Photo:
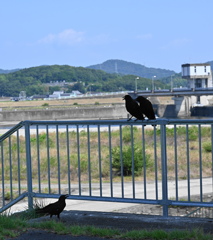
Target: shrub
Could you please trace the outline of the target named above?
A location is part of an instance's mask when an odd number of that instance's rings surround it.
[[[190,127],[189,130],[189,140],[194,141],[197,139],[198,135],[198,127],[194,126],[192,127]]]
[[[203,144],[203,147],[206,152],[211,152],[212,150],[212,144],[209,142],[207,142]]]
[[[49,103],[46,103],[42,104],[42,107],[48,107],[49,105]]]
[[[124,143],[130,143],[132,139],[131,132],[131,128],[128,126],[127,126],[123,128],[123,136],[122,138]],[[133,136],[135,139],[136,135],[139,131],[137,127],[133,127]]]
[[[127,176],[132,174],[132,147],[130,146],[124,146],[122,150],[123,172],[124,175]],[[136,144],[133,148],[134,152],[134,173],[137,175],[139,175],[144,165],[144,162],[142,152],[142,147],[140,146],[136,146]],[[120,148],[121,147],[114,147],[112,150],[112,160],[113,160],[112,164],[113,168],[118,169],[116,170],[121,171],[120,149]],[[147,167],[149,164],[150,156],[151,155],[147,154],[146,155],[145,163]]]
[[[38,136],[38,140],[39,144],[44,145],[47,143],[47,134],[45,133],[43,133]],[[53,142],[52,138],[50,133],[49,136],[48,141],[49,147],[54,147],[55,145],[54,140]],[[37,140],[36,136],[32,136],[30,140],[32,144],[35,144],[33,145],[37,144]]]

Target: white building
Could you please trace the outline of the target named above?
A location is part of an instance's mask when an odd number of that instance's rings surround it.
[[[210,64],[204,63],[205,64],[198,63],[200,64],[183,64],[182,67],[182,78],[187,79],[188,81],[188,88],[192,89],[203,88],[211,88],[213,87],[212,78],[212,73]],[[192,106],[201,105],[210,105],[212,102],[212,97],[211,95],[207,96],[201,95],[203,96],[193,96],[193,93],[190,98],[191,104]]]
[[[196,88],[204,88],[213,87],[212,80],[212,75],[211,68],[210,64],[205,63],[203,64],[183,64],[182,67],[182,76],[183,78],[188,80],[188,87],[193,89]]]

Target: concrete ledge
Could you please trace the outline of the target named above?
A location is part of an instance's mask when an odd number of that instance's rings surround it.
[[[205,233],[209,233],[213,234],[213,230],[212,226],[213,222],[213,219],[199,218],[174,217],[163,218],[162,216],[145,215],[133,214],[121,213],[105,212],[83,211],[63,211],[60,216],[61,217],[61,221],[67,224],[76,225],[86,226],[91,225],[96,227],[105,228],[114,228],[124,230],[124,231],[129,230],[139,230],[146,229],[148,230],[159,229],[167,231],[176,230],[186,230],[201,229]],[[35,222],[46,221],[50,219],[47,215],[46,217],[42,217],[37,219],[31,219],[30,222]],[[57,220],[56,216],[52,218]]]
[[[127,112],[124,105],[120,105],[116,106],[104,106],[87,108],[83,107],[70,108],[66,109],[58,109],[52,110],[52,109],[29,111],[5,111],[0,112],[0,121],[14,121],[14,118],[16,121],[35,120],[57,120],[61,119],[65,120],[70,119],[68,120],[77,119],[116,119],[123,118],[127,117]]]

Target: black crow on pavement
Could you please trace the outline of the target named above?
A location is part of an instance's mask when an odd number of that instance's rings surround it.
[[[124,101],[125,99],[125,103],[126,109],[131,115],[131,117],[126,121],[130,121],[132,118],[133,117],[137,118],[136,119],[135,121],[140,120],[144,120],[144,117],[140,107],[138,103],[133,99],[132,98],[130,95],[125,95],[123,98]]]
[[[50,215],[50,219],[53,215],[57,215],[58,219],[60,219],[60,214],[64,209],[66,205],[65,199],[70,195],[62,195],[58,198],[60,199],[54,203],[52,203],[40,209],[37,209],[35,210],[37,214],[38,214]]]

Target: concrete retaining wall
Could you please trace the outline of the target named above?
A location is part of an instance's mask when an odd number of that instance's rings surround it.
[[[127,112],[124,105],[120,105],[116,106],[117,105],[113,106],[101,106],[89,108],[85,108],[79,107],[67,109],[54,109],[56,110],[50,109],[43,110],[25,111],[5,111],[0,112],[0,121],[14,121],[35,120],[64,120],[81,119],[85,120],[90,119],[113,119],[126,118],[127,116]]]
[[[110,106],[99,106],[87,108],[81,107],[62,109],[50,109],[42,110],[20,111],[0,111],[0,121],[14,121],[37,120],[73,120],[80,119],[84,120],[91,119],[118,119],[127,118],[128,114],[125,108],[124,104],[120,105]],[[178,113],[175,105],[154,105],[153,106],[156,113],[158,117],[170,118],[174,118],[179,117]],[[204,116],[213,117],[213,106],[207,107],[195,107],[191,109],[191,116]]]

